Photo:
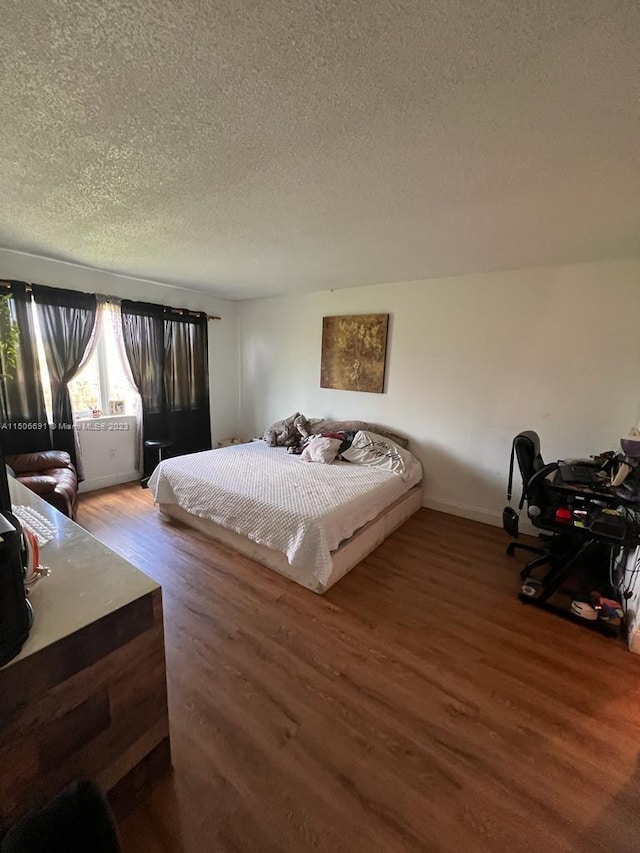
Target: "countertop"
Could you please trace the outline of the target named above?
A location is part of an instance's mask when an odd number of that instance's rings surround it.
[[[159,588],[158,584],[94,537],[14,479],[9,478],[9,486],[13,505],[28,506],[40,513],[56,528],[56,535],[40,549],[40,563],[51,569],[51,574],[38,581],[33,587],[29,596],[34,612],[34,623],[29,636],[20,654],[6,665],[9,666]]]

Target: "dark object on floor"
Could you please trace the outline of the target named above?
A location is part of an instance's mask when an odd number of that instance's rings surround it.
[[[519,514],[512,506],[506,506],[503,510],[502,520],[504,530],[515,539],[519,536]],[[515,542],[512,547],[515,551]]]
[[[0,848],[0,853],[120,853],[120,846],[110,807],[97,787],[91,780],[79,780],[70,785],[42,809],[24,818],[7,833]]]
[[[163,451],[171,447],[175,443],[171,440],[165,439],[150,439],[144,441],[144,447],[152,450],[155,449],[158,451],[158,459],[157,464],[160,464],[163,458]],[[141,488],[148,488],[148,484],[150,477],[144,477],[141,481]]]
[[[56,450],[46,450],[4,457],[7,465],[12,468],[18,481],[37,494],[65,515],[75,520],[77,512],[78,481],[76,471],[67,452]]]

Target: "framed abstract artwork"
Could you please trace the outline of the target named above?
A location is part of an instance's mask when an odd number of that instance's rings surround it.
[[[384,393],[387,336],[389,314],[363,314],[361,315],[331,316],[323,318],[321,369],[321,387],[336,389],[380,393]]]

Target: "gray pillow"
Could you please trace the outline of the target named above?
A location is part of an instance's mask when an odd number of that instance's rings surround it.
[[[390,439],[404,449],[407,449],[409,444],[409,439],[399,435],[386,429],[385,428],[375,424],[369,424],[367,429],[371,432],[376,433]]]
[[[357,432],[364,429],[390,439],[404,449],[407,449],[409,443],[408,439],[392,432],[379,425],[357,420],[342,421],[327,419],[322,419],[318,420],[312,420],[309,425],[309,430],[311,434],[316,434],[345,431]]]
[[[367,423],[360,420],[354,420],[344,421],[329,419],[311,420],[308,425],[309,432],[316,435],[324,433],[337,432],[356,432],[362,430],[367,429]]]
[[[15,479],[16,477],[15,471],[7,464],[5,465],[7,476]]]

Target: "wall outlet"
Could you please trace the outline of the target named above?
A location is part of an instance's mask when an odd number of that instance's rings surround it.
[[[109,458],[112,459],[116,459],[117,457],[117,452],[115,448],[110,448],[109,451]]]

